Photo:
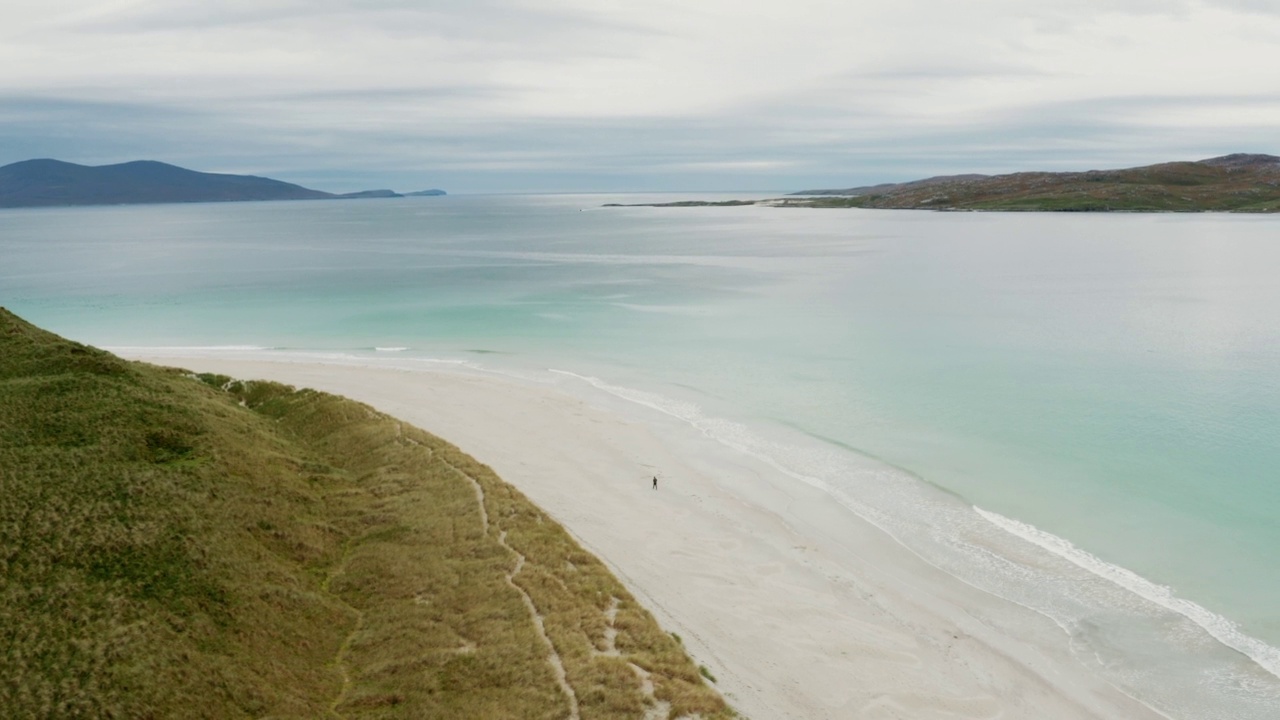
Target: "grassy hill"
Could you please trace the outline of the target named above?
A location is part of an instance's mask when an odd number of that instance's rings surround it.
[[[272,383],[247,382],[136,363],[48,334],[0,308],[0,650],[0,707],[5,718],[554,718],[727,717],[732,714],[679,646],[600,563],[509,484],[446,442],[351,400]]]
[[[1280,156],[1237,154],[1193,162],[1175,162],[1128,169],[1064,173],[1030,172],[991,176],[954,176],[844,190],[798,192],[829,197],[781,200],[773,204],[815,207],[864,207],[868,208],[1031,211],[1083,211],[1178,212],[1220,211],[1247,212],[1280,212]]]

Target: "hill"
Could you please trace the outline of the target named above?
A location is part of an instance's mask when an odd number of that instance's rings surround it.
[[[960,175],[938,176],[929,178],[901,183],[883,183],[874,185],[840,189],[817,189],[807,190],[791,193],[792,196],[857,196],[881,193],[913,186],[923,186],[946,182],[960,182],[983,179],[990,176],[978,174],[964,174]]]
[[[1257,154],[1236,154],[1191,162],[1174,162],[1126,169],[1082,172],[1027,172],[990,176],[975,175],[945,176],[917,181],[832,191],[806,191],[796,195],[828,195],[809,199],[785,199],[772,204],[818,207],[846,207],[963,210],[1185,212],[1209,211],[1280,212],[1280,157]]]
[[[156,161],[140,161],[93,167],[49,159],[37,159],[19,162],[0,167],[0,208],[95,205],[290,200],[395,198],[403,196],[391,190],[372,190],[340,194],[334,194],[264,177],[199,172]],[[416,194],[445,194],[434,190]]]
[[[267,178],[224,174],[202,173],[155,161],[138,161],[106,166],[92,167],[48,159],[39,159],[15,163],[0,168],[0,207],[239,201],[254,200],[291,200],[332,198],[331,194]]]
[[[104,717],[295,718],[610,718],[699,714],[706,719],[732,715],[679,646],[604,567],[546,515],[486,467],[440,439],[344,398],[272,383],[247,382],[136,363],[49,334],[0,308],[0,630],[6,655],[0,665],[0,705],[6,718]]]
[[[390,198],[401,198],[405,196],[389,189],[378,189],[346,193],[334,196],[343,199],[367,199]]]

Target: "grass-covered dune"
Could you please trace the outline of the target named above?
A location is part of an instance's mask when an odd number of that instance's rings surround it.
[[[727,717],[732,714],[683,651],[597,559],[579,547],[562,528],[484,466],[438,438],[344,398],[270,383],[245,382],[136,363],[51,335],[0,308],[0,714],[7,718],[556,718]]]

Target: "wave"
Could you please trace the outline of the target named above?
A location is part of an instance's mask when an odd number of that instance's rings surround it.
[[[618,302],[610,302],[613,306],[636,312],[667,314],[683,316],[710,316],[715,314],[713,310],[705,307],[689,305],[664,305]]]
[[[214,352],[247,352],[277,350],[281,348],[266,346],[244,345],[181,346],[111,346],[103,345],[102,349],[112,352],[144,353],[153,352],[167,353],[172,352],[189,352],[193,353]]]
[[[1202,628],[1218,641],[1248,657],[1272,675],[1280,679],[1280,650],[1242,632],[1236,623],[1189,600],[1176,596],[1171,588],[1153,582],[1127,569],[1107,562],[1076,546],[1069,541],[1028,524],[973,506],[979,515],[1000,529],[1035,545],[1146,600],[1184,617]]]
[[[731,449],[764,463],[786,476],[822,491],[831,496],[856,515],[883,531],[910,551],[919,555],[915,549],[901,541],[885,523],[886,516],[875,507],[856,501],[853,497],[815,475],[796,471],[777,459],[776,454],[780,447],[771,448],[775,452],[768,452],[760,449],[763,442],[744,425],[727,420],[706,417],[697,404],[672,399],[658,394],[614,385],[597,378],[557,369],[548,369],[553,373],[574,377],[617,397],[652,409],[680,420],[692,426],[705,436]]]
[[[232,359],[249,360],[266,360],[285,363],[317,363],[376,368],[395,367],[403,369],[412,369],[427,366],[441,366],[479,371],[481,367],[470,360],[459,358],[413,356],[409,347],[391,347],[357,348],[346,350],[330,350],[289,348],[276,346],[232,345],[213,346],[104,346],[106,350],[129,356],[161,356],[184,357],[208,355],[237,355]]]
[[[1174,717],[1233,718],[1276,718],[1277,688],[1263,677],[1280,678],[1280,650],[1243,632],[1235,622],[1174,594],[1173,590],[1087,553],[1066,540],[1028,524],[977,507],[902,470],[884,464],[852,447],[841,453],[819,438],[817,447],[768,440],[746,425],[705,415],[697,404],[611,383],[569,371],[550,369],[552,373],[575,378],[601,391],[683,421],[708,438],[768,465],[786,476],[823,491],[844,508],[880,530],[917,557],[962,582],[1054,621],[1070,638],[1070,648],[1079,659],[1135,699],[1162,714],[1176,709]],[[1164,636],[1158,615],[1168,611],[1225,654],[1209,658],[1185,647],[1182,636]],[[1163,648],[1156,657],[1181,658],[1170,665],[1151,665],[1149,648],[1131,647],[1126,639],[1135,623],[1144,626],[1147,619],[1155,621],[1149,638]],[[1227,658],[1237,658],[1262,672],[1244,671]],[[1088,575],[1067,572],[1072,567]]]
[[[403,356],[399,354],[413,348],[380,348],[374,348],[374,355],[366,349],[359,351],[330,351],[312,350],[308,351],[294,350],[280,353],[275,357],[286,361],[330,363],[363,367],[378,368],[394,367],[408,369],[424,365],[438,365],[476,369],[481,369],[469,360],[457,358]]]

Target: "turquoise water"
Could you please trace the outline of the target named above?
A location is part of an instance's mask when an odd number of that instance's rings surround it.
[[[535,374],[556,368],[623,397],[659,406],[740,451],[767,457],[796,480],[818,484],[948,572],[1054,618],[1072,637],[1082,659],[1130,692],[1177,718],[1280,717],[1280,325],[1280,249],[1275,218],[1214,215],[959,214],[750,208],[599,209],[610,196],[495,196],[328,203],[276,203],[5,211],[0,214],[0,302],[39,325],[85,342],[110,346],[246,346],[376,357],[395,347],[399,358],[459,358],[495,371]]]

